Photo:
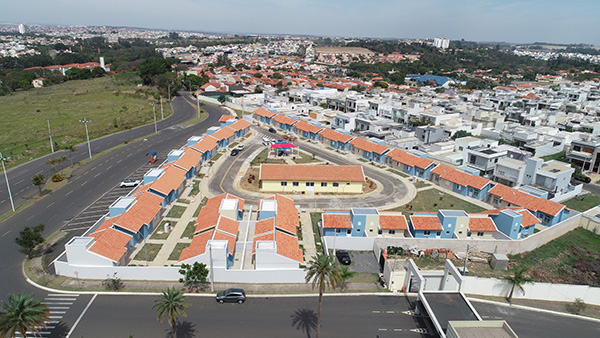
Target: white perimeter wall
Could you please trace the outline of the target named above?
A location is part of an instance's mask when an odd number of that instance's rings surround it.
[[[368,251],[373,251],[374,247],[375,237],[335,237],[335,244],[333,236],[322,236],[326,249],[334,250],[334,246],[336,250]],[[378,252],[376,255],[379,256]]]
[[[600,305],[600,288],[582,285],[553,284],[549,283],[524,284],[525,295],[516,287],[512,298],[533,299],[551,301],[573,302],[578,298],[583,299],[586,304]],[[506,281],[497,279],[463,276],[462,292],[466,294],[473,294],[506,297],[509,295],[511,287],[510,283]]]
[[[143,280],[166,281],[177,281],[181,276],[179,273],[179,267],[149,267],[141,266],[123,267],[119,266],[111,267],[91,267],[70,265],[66,262],[57,260],[55,263],[56,274],[73,278],[77,277],[74,272],[77,271],[80,279],[105,279],[115,273],[123,280]],[[305,283],[306,270],[301,269],[254,270],[226,270],[222,268],[215,268],[215,282],[248,283]]]

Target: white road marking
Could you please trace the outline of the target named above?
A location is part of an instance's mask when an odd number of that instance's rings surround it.
[[[32,215],[25,220],[28,221],[34,217],[34,215]]]
[[[102,174],[100,173],[97,174],[93,177],[97,177]]]
[[[83,186],[88,182],[86,181],[82,183],[81,186]]]
[[[59,298],[47,297],[43,299],[47,300],[62,301],[75,301],[78,299],[74,298]]]
[[[67,196],[71,194],[72,192],[73,194],[73,190],[69,191],[66,195]]]
[[[55,202],[53,202],[49,204],[46,208],[48,208],[55,204]]]
[[[69,338],[77,326],[80,321],[83,317],[87,311],[88,309],[96,298],[98,294],[94,294],[94,295],[83,311],[75,322],[65,338]]]
[[[23,182],[25,180],[23,179],[21,180],[17,182],[16,181],[16,185],[17,185]]]
[[[3,237],[10,233],[12,231],[10,230],[8,231],[1,236]]]

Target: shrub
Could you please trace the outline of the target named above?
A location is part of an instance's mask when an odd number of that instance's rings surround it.
[[[51,181],[54,182],[62,182],[60,181],[64,180],[64,177],[63,176],[57,173],[51,176]]]

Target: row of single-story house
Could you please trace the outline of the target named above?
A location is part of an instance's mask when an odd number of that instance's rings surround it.
[[[412,176],[429,180],[438,185],[464,196],[487,202],[497,207],[522,207],[528,210],[546,226],[551,226],[565,220],[569,215],[569,210],[563,205],[545,198],[536,196],[511,188],[476,175],[461,171],[443,164],[438,164],[427,158],[426,154],[420,153],[416,155],[406,151],[385,146],[384,142],[377,140],[373,141],[350,135],[345,131],[334,130],[314,125],[263,108],[259,108],[253,112],[255,119],[263,123],[270,124],[290,132],[294,132],[308,139],[320,142],[327,146],[339,151],[348,151],[368,161],[385,164],[394,169]],[[285,128],[281,127],[283,122]]]
[[[169,204],[178,199],[186,186],[186,182],[197,174],[202,164],[210,160],[217,150],[225,147],[234,139],[244,136],[249,129],[250,123],[245,120],[238,120],[234,118],[226,121],[231,121],[228,125],[220,128],[203,137],[199,136],[191,137],[184,148],[174,150],[169,153],[165,162],[160,167],[151,169],[144,174],[143,181],[130,195],[119,198],[109,207],[109,211],[104,220],[98,223],[83,236],[74,238],[65,245],[67,261],[71,264],[78,265],[109,266],[122,266],[127,264],[129,260],[129,254],[137,243],[142,241],[151,234],[162,219],[163,211]],[[215,233],[228,233],[216,227]]]

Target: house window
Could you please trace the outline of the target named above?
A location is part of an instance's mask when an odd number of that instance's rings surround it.
[[[341,233],[341,229],[335,229],[335,233]]]
[[[373,229],[370,229],[369,232],[373,232]]]
[[[348,229],[347,232],[348,235],[351,234],[351,229]]]
[[[447,181],[445,182],[448,187],[450,184],[450,183],[451,182]]]
[[[459,235],[463,233],[462,231],[459,231]]]
[[[431,231],[427,230],[422,233],[426,236],[430,236],[431,235]]]
[[[436,236],[441,236],[441,231],[437,231],[436,234]]]
[[[469,231],[468,233],[467,231],[467,237],[471,237],[472,235],[473,234]]]
[[[543,218],[543,222],[546,223],[550,223],[551,221],[551,217],[548,215],[544,215]]]
[[[321,182],[321,187],[327,187],[327,182]]]
[[[314,186],[314,182],[306,182],[306,187],[313,187]]]
[[[493,203],[495,204],[499,203],[499,198],[498,197],[494,197],[493,199]]]
[[[350,182],[347,182],[346,185],[350,185]]]
[[[295,187],[299,186],[299,182],[293,182],[293,186]]]
[[[281,186],[287,186],[287,182],[281,182]]]
[[[339,187],[339,183],[335,182],[333,183],[333,187]]]
[[[395,230],[389,230],[388,234],[389,233],[391,235],[395,234]]]
[[[477,232],[477,236],[479,237],[483,237],[484,236],[484,232]]]
[[[478,192],[479,194],[478,190],[473,190],[473,197],[478,197]]]
[[[382,230],[378,230],[378,235],[382,235]]]

